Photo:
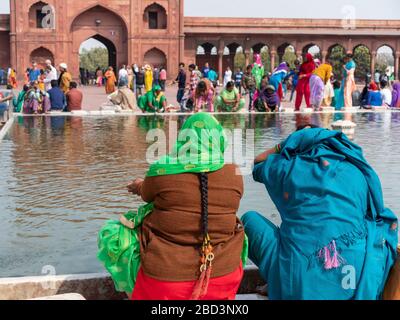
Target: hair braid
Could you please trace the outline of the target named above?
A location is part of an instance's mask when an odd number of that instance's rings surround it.
[[[202,223],[202,227],[203,237],[206,237],[208,233],[208,175],[205,173],[201,173],[200,176],[200,181],[201,201],[201,205]]]

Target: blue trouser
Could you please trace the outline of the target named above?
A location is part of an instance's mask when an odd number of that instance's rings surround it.
[[[242,219],[249,242],[249,258],[258,266],[261,275],[268,284],[268,296],[272,300],[345,300],[354,298],[364,267],[366,251],[366,239],[359,239],[348,246],[338,242],[343,249],[341,254],[346,260],[345,264],[337,269],[325,270],[322,264],[311,256],[306,256],[301,250],[301,245],[300,241],[293,243],[289,240],[283,240],[280,229],[263,216],[256,212],[247,212]],[[355,269],[354,276],[355,287],[344,287],[343,283],[347,284],[346,271],[348,267]],[[386,261],[377,261],[376,268],[381,268],[380,264]]]
[[[179,88],[177,94],[177,102],[180,103],[182,102],[182,99],[185,93],[185,88]]]
[[[0,103],[0,117],[4,117],[3,116],[6,110],[8,110],[9,106],[8,108],[8,104],[4,103]]]

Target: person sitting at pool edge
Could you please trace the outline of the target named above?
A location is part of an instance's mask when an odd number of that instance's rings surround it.
[[[143,113],[148,112],[152,113],[163,112],[166,110],[167,106],[167,100],[159,85],[155,85],[152,90],[148,91],[145,95],[140,96],[138,100],[138,106],[142,111]]]
[[[283,221],[279,228],[257,212],[248,212],[242,218],[249,241],[249,258],[259,267],[261,275],[267,281],[269,298],[273,300],[353,300],[373,300],[381,298],[389,273],[397,258],[398,228],[398,219],[392,211],[384,207],[381,185],[377,175],[364,158],[361,148],[350,141],[345,135],[340,132],[309,126],[305,126],[291,135],[282,143],[258,156],[255,160],[253,176],[256,181],[264,184]],[[343,282],[351,267],[351,286],[344,287]]]
[[[70,85],[69,90],[66,95],[67,105],[67,111],[71,112],[72,111],[77,110],[81,110],[82,108],[83,94],[78,88],[77,89],[78,85],[76,82],[71,82]]]
[[[245,103],[245,99],[241,97],[238,90],[235,86],[234,82],[233,81],[229,81],[226,86],[226,87],[217,98],[216,101],[216,109],[220,112],[237,112],[244,108]]]
[[[379,89],[378,85],[374,82],[371,82],[369,86],[368,93],[368,95],[367,108],[374,107],[381,107],[383,103],[382,96],[379,90]]]
[[[132,300],[234,300],[240,285],[247,256],[247,244],[242,223],[236,215],[243,195],[243,177],[237,173],[238,167],[232,164],[225,164],[224,154],[227,147],[227,138],[221,124],[210,113],[198,113],[188,118],[179,133],[177,142],[172,152],[151,165],[145,179],[136,179],[128,187],[128,191],[140,196],[150,207],[151,212],[146,215],[138,232],[140,244],[140,268],[134,285]],[[123,271],[118,268],[131,268],[132,263],[121,260],[121,264],[114,264],[113,256],[124,257],[114,249],[117,243],[127,243],[128,239],[118,239],[122,233],[117,230],[111,231],[111,226],[100,233],[100,260],[106,264],[114,279],[120,279],[122,285],[126,285],[127,279],[120,278]],[[187,145],[188,133],[191,138],[191,150],[190,155],[184,152]],[[136,269],[128,275],[135,278]],[[107,249],[108,242],[112,246]]]
[[[51,84],[51,88],[48,92],[50,99],[51,106],[51,110],[60,111],[64,110],[64,109],[66,105],[66,98],[64,92],[59,88],[57,80],[53,80],[49,83]]]
[[[255,105],[256,110],[259,112],[269,112],[273,111],[278,112],[280,107],[280,100],[278,95],[273,85],[267,85],[263,91],[261,92],[256,104]]]

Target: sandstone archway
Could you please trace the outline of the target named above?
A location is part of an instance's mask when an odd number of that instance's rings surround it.
[[[122,17],[116,13],[100,5],[97,5],[88,9],[76,16],[71,25],[72,49],[71,60],[71,71],[76,78],[79,73],[79,50],[82,43],[88,39],[93,38],[99,41],[105,45],[109,52],[109,64],[117,70],[120,65],[128,64],[127,27]]]
[[[157,48],[153,48],[145,53],[144,58],[144,63],[150,65],[154,68],[158,68],[159,69],[162,67],[166,69],[167,69],[167,59],[165,53]]]
[[[49,50],[43,47],[39,47],[31,52],[30,57],[30,62],[36,62],[38,65],[38,67],[44,69],[46,66],[45,61],[47,60],[51,60],[53,64],[54,62],[54,57],[53,53]]]

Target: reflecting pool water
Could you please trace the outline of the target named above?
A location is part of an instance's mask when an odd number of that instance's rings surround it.
[[[97,232],[107,219],[118,219],[120,214],[141,204],[140,198],[129,195],[124,187],[133,177],[143,177],[148,166],[145,155],[149,144],[146,140],[147,130],[159,128],[167,132],[171,123],[181,125],[185,118],[177,116],[165,117],[119,117],[19,117],[4,140],[0,145],[0,277],[30,275],[40,275],[44,266],[50,265],[54,267],[57,274],[102,272],[103,268],[96,259],[97,245]],[[386,205],[396,212],[400,213],[400,204],[397,197],[400,178],[400,113],[367,113],[348,115],[357,125],[355,141],[363,147],[366,157],[380,175],[383,186]],[[310,122],[328,128],[332,121],[342,119],[345,115],[314,114],[310,115],[223,115],[217,116],[226,128],[255,129],[255,142],[256,152],[260,152],[282,140],[301,124]],[[245,195],[240,209],[239,216],[249,210],[258,210],[278,224],[279,217],[263,186],[253,182],[250,175],[245,175]]]

